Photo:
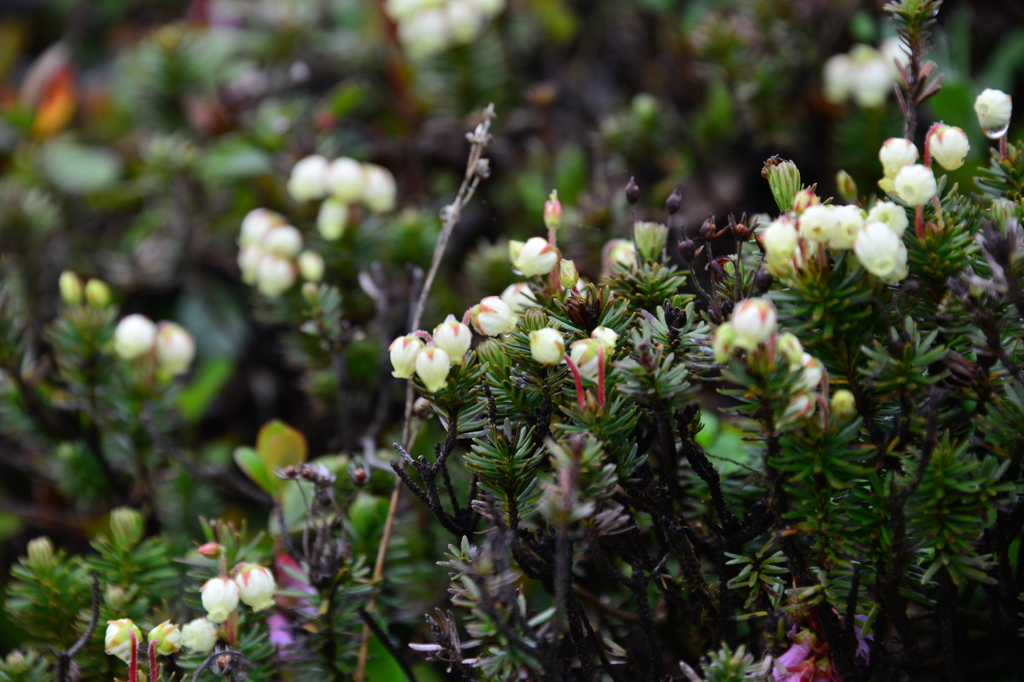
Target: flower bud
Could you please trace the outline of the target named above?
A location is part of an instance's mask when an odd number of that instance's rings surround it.
[[[836,229],[836,218],[834,214],[834,209],[830,206],[819,205],[809,207],[799,216],[798,227],[800,236],[809,241],[819,243],[828,243],[832,239]]]
[[[243,282],[250,285],[255,284],[257,280],[259,266],[266,253],[260,245],[254,244],[243,247],[239,252],[237,260]]]
[[[4,662],[5,672],[15,679],[21,679],[21,677],[28,669],[26,657],[22,652],[16,649],[8,654]]]
[[[582,378],[588,379],[595,382],[598,378],[600,357],[600,350],[603,344],[599,341],[594,339],[582,339],[574,342],[571,347],[571,359],[576,366]]]
[[[736,340],[737,339],[735,330],[733,326],[730,322],[725,322],[718,326],[715,332],[712,345],[715,362],[721,364],[728,362],[737,347]]]
[[[536,307],[539,305],[529,284],[525,282],[521,282],[512,284],[505,288],[500,296],[500,298],[508,307],[514,316],[520,316],[528,309]]]
[[[525,242],[521,248],[510,243],[510,256],[514,251],[518,251],[511,261],[513,267],[525,276],[546,275],[550,273],[559,261],[559,253],[548,241],[539,237],[532,237]]]
[[[360,201],[364,194],[364,172],[363,165],[353,159],[346,157],[341,157],[331,162],[327,174],[327,189],[333,199],[339,204],[346,205]]]
[[[804,352],[799,363],[801,368],[798,386],[798,390],[812,392],[817,389],[825,374],[823,366],[819,360],[813,357],[808,353]]]
[[[182,645],[182,635],[178,625],[174,624],[167,620],[153,628],[148,634],[148,640],[151,644],[156,642],[156,654],[166,656],[179,651]]]
[[[561,225],[563,213],[562,207],[557,195],[557,190],[552,190],[550,195],[544,206],[543,218],[545,225],[549,230],[553,229],[557,230]]]
[[[560,285],[566,289],[571,289],[575,287],[579,281],[579,273],[577,268],[572,260],[562,259],[559,264],[559,277]]]
[[[73,272],[65,270],[60,275],[58,282],[61,298],[68,305],[77,305],[81,302],[83,294],[83,286],[79,277]]]
[[[415,363],[417,355],[423,350],[425,344],[419,337],[411,335],[397,337],[390,345],[389,350],[390,358],[394,369],[391,375],[397,378],[404,379],[411,378],[415,370]]]
[[[262,566],[245,564],[238,573],[235,578],[241,601],[252,608],[256,612],[264,610],[274,605],[274,594],[276,587],[273,575],[269,568]]]
[[[525,245],[525,241],[513,240],[508,240],[509,259],[511,263],[513,263],[520,258],[523,249]]]
[[[157,365],[160,372],[166,376],[171,377],[177,376],[188,372],[196,352],[196,346],[193,337],[186,329],[175,323],[164,321],[158,325],[155,345]]]
[[[276,297],[288,290],[294,284],[296,277],[295,269],[290,261],[277,256],[267,255],[260,261],[257,271],[256,285],[259,292],[268,297]]]
[[[364,172],[363,200],[369,210],[374,213],[385,213],[394,209],[396,204],[397,188],[394,178],[390,171],[380,166],[368,164],[364,164],[363,168]]]
[[[837,206],[832,211],[834,223],[834,228],[828,244],[831,249],[851,249],[857,236],[864,225],[864,218],[859,207],[853,205]]]
[[[797,337],[793,334],[788,332],[779,335],[776,341],[776,350],[791,364],[795,365],[802,364],[805,355],[802,345]]]
[[[306,250],[301,253],[298,258],[298,265],[300,273],[303,279],[309,282],[318,282],[323,278],[325,267],[324,259],[317,252],[310,250]]]
[[[183,626],[181,631],[183,647],[197,653],[207,653],[213,650],[219,635],[216,627],[203,617],[191,621]]]
[[[902,244],[899,237],[888,226],[880,222],[869,222],[857,237],[854,246],[854,252],[864,268],[873,275],[880,277],[888,277],[896,271],[898,253]]]
[[[760,234],[760,243],[769,257],[775,259],[787,259],[793,256],[797,248],[799,235],[796,227],[791,219],[784,214],[768,225]]]
[[[854,396],[849,390],[842,389],[836,391],[833,395],[830,406],[832,413],[841,419],[846,419],[854,416],[857,412],[856,404]]]
[[[1012,100],[1011,96],[1001,91],[992,89],[986,89],[977,97],[974,106],[981,127],[987,136],[993,139],[997,139],[1005,134],[1010,122],[1012,111]]]
[[[564,339],[561,333],[551,328],[543,328],[529,333],[532,358],[537,362],[544,365],[555,365],[561,362],[565,357]]]
[[[606,354],[610,354],[614,351],[619,335],[613,330],[604,326],[598,326],[591,334],[591,338],[600,342],[605,348]]]
[[[110,525],[111,535],[115,545],[124,549],[132,548],[140,542],[144,534],[143,521],[141,514],[136,510],[129,507],[121,507],[112,511],[110,517]]]
[[[104,281],[96,278],[91,278],[86,284],[84,289],[85,299],[90,306],[97,309],[106,309],[110,304],[112,296],[110,288]]]
[[[653,222],[637,222],[634,226],[634,236],[636,247],[640,255],[645,261],[652,262],[659,260],[668,234],[668,227],[662,224]]]
[[[775,307],[769,300],[762,298],[750,298],[742,301],[737,304],[730,318],[731,323],[736,335],[736,345],[744,350],[751,351],[764,342],[776,331],[777,319]]]
[[[343,236],[346,227],[348,216],[348,205],[334,198],[327,198],[321,203],[317,218],[317,228],[320,234],[325,240],[332,241],[339,239]]]
[[[197,548],[197,552],[204,557],[213,559],[218,558],[223,550],[222,546],[215,542],[208,542]]]
[[[130,619],[124,618],[116,620],[109,620],[105,636],[105,653],[118,657],[126,663],[130,663],[132,657],[133,645],[131,634],[135,633],[135,647],[142,641],[142,632]]]
[[[310,155],[300,160],[293,166],[287,186],[288,191],[295,200],[302,202],[324,198],[327,192],[328,161],[321,155]]]
[[[841,104],[847,101],[852,90],[853,80],[852,74],[853,68],[852,61],[848,55],[844,54],[832,55],[824,64],[822,73],[823,87],[823,94],[825,99],[834,104]]]
[[[453,364],[461,364],[471,346],[472,338],[472,332],[468,326],[460,322],[452,315],[448,315],[445,321],[435,327],[432,335],[434,344],[448,353]]]
[[[799,170],[794,162],[773,157],[766,162],[762,170],[762,176],[767,179],[774,198],[781,211],[787,211],[792,208],[795,195],[802,188]]]
[[[878,222],[883,223],[889,227],[898,237],[902,237],[909,224],[909,221],[904,208],[890,201],[880,201],[875,203],[869,212],[865,222]]]
[[[836,178],[835,178],[837,189],[841,197],[847,201],[853,202],[857,200],[858,194],[856,182],[850,174],[844,170],[837,171]]]
[[[928,141],[928,148],[932,158],[947,170],[955,170],[962,167],[970,148],[967,136],[963,130],[957,127],[943,125],[932,131]]]
[[[820,200],[817,196],[812,188],[807,188],[798,191],[794,197],[793,206],[792,210],[799,214],[803,213],[806,209],[812,206],[817,206],[821,204]]]
[[[127,594],[126,590],[122,587],[118,585],[108,584],[104,591],[104,600],[106,605],[115,612],[122,611],[130,600],[131,595]]]
[[[262,246],[268,254],[287,259],[291,259],[297,256],[303,247],[303,240],[301,234],[294,226],[285,225],[270,229],[264,236]]]
[[[1019,210],[1016,203],[1007,199],[997,199],[992,202],[990,209],[991,217],[999,231],[1005,234],[1011,230],[1015,224],[1019,223]]]
[[[616,265],[629,269],[635,267],[636,263],[636,250],[632,241],[623,239],[612,239],[605,245],[604,250],[607,255],[606,260],[610,267]]]
[[[279,214],[265,208],[258,208],[251,211],[243,218],[238,243],[242,248],[252,245],[261,244],[266,233],[272,228],[286,224],[284,218]]]
[[[813,415],[816,408],[816,401],[813,396],[807,393],[800,393],[792,398],[783,415],[781,421],[783,423],[792,423],[806,419]]]
[[[451,367],[451,358],[447,352],[436,346],[427,346],[417,356],[415,360],[415,370],[428,392],[435,393],[446,385],[447,377]]]
[[[157,331],[156,325],[146,317],[140,314],[133,314],[125,317],[117,325],[114,335],[114,350],[122,359],[131,360],[149,352],[153,348]]]
[[[54,547],[50,539],[45,536],[41,536],[29,541],[27,548],[27,563],[31,568],[37,572],[41,572],[53,566],[55,555]]]
[[[879,152],[879,159],[883,167],[884,175],[893,179],[904,166],[916,163],[919,157],[918,149],[911,141],[903,138],[889,138],[883,144]]]
[[[896,264],[892,272],[887,276],[882,277],[883,281],[889,284],[893,284],[907,277],[908,273],[908,253],[904,244],[900,242],[895,256]]]
[[[896,176],[894,182],[894,193],[909,205],[916,206],[922,206],[936,196],[937,186],[933,172],[921,164],[916,164],[903,167]]]
[[[366,469],[362,467],[358,467],[351,469],[350,476],[351,482],[356,486],[361,487],[366,485],[370,480],[370,476]]]
[[[627,201],[631,205],[635,205],[639,198],[640,194],[640,190],[635,180],[635,177],[631,176],[624,189],[624,191]]]
[[[239,587],[235,582],[229,579],[217,577],[208,580],[201,588],[202,602],[203,608],[208,612],[207,619],[214,624],[224,622],[237,607],[239,602]]]
[[[771,272],[767,268],[762,266],[756,271],[752,281],[755,287],[759,293],[765,293],[770,289],[773,279]]]
[[[501,298],[494,296],[488,296],[472,309],[471,318],[471,324],[480,334],[488,336],[496,336],[510,332],[516,325],[516,318],[509,307]]]

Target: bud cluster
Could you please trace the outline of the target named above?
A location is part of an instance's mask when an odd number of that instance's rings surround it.
[[[255,284],[261,293],[271,297],[280,295],[292,286],[300,273],[306,281],[318,282],[324,274],[324,261],[319,254],[311,250],[303,250],[303,237],[297,228],[287,224],[281,215],[264,208],[259,208],[252,211],[243,219],[239,240],[238,264],[241,271],[243,281],[248,284]]]
[[[825,98],[832,103],[841,104],[851,99],[860,107],[876,107],[883,104],[892,88],[898,74],[895,64],[898,62],[905,66],[910,60],[905,46],[897,37],[884,41],[879,49],[863,44],[857,44],[848,53],[835,55],[826,61],[823,70],[823,88]]]
[[[186,329],[174,322],[164,321],[157,324],[142,314],[131,314],[121,319],[115,330],[113,344],[116,354],[126,360],[134,360],[144,357],[152,357],[156,363],[157,371],[164,377],[174,377],[188,372],[196,351],[195,341],[192,336]]]
[[[310,155],[299,160],[292,169],[288,184],[288,191],[295,200],[302,202],[329,198],[335,202],[331,206],[333,220],[329,221],[321,218],[319,227],[325,239],[337,239],[344,231],[345,213],[337,208],[361,202],[373,213],[384,213],[395,209],[397,188],[393,175],[387,169],[377,165],[362,163],[345,156],[331,161],[320,155]]]

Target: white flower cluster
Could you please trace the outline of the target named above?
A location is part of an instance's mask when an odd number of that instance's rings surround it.
[[[855,45],[849,53],[835,55],[826,61],[823,70],[823,87],[825,99],[840,105],[851,99],[860,107],[875,107],[884,103],[898,76],[896,61],[905,66],[909,61],[909,55],[904,44],[897,38],[890,38],[882,43],[879,49],[863,44]]]
[[[115,329],[113,345],[116,354],[126,360],[133,360],[146,356],[151,356],[155,359],[158,372],[165,377],[172,377],[187,373],[190,367],[196,351],[194,339],[187,330],[174,322],[164,321],[157,324],[142,314],[133,314],[122,318]]]
[[[278,296],[288,290],[295,283],[298,273],[307,281],[320,281],[324,272],[324,261],[319,254],[311,250],[303,250],[303,237],[297,228],[288,224],[281,215],[264,208],[252,210],[243,220],[239,240],[238,263],[244,283],[254,284],[261,293],[270,297]]]
[[[490,20],[505,8],[505,0],[386,0],[385,11],[397,25],[399,41],[410,58],[417,59],[425,58],[455,45],[473,42],[483,31]]]

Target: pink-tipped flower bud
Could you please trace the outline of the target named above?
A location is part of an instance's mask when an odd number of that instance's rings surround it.
[[[208,611],[207,620],[213,623],[223,623],[237,607],[239,602],[239,589],[237,584],[229,579],[217,577],[207,581],[201,588],[201,597],[203,608]]]
[[[133,314],[125,317],[118,324],[114,333],[114,349],[118,356],[126,360],[132,360],[150,352],[156,339],[157,329],[156,325],[148,318],[140,314]]]
[[[191,334],[183,327],[173,322],[164,321],[158,325],[155,344],[157,365],[160,372],[167,377],[174,377],[187,373],[195,356],[196,350],[195,342]]]
[[[556,365],[564,359],[565,354],[564,339],[561,333],[552,328],[545,328],[534,331],[529,334],[532,359],[543,365]]]
[[[109,620],[105,635],[105,653],[115,656],[126,663],[130,663],[132,655],[132,641],[131,634],[135,633],[135,646],[142,642],[142,632],[130,619]]]
[[[389,349],[390,359],[394,369],[391,376],[402,379],[411,378],[415,370],[415,363],[417,355],[423,350],[425,343],[415,335],[406,335],[397,338],[390,344]]]
[[[1012,111],[1012,100],[1011,96],[1001,91],[993,89],[985,89],[977,98],[974,105],[981,128],[990,139],[997,139],[1005,134],[1010,122]]]
[[[538,237],[532,237],[523,244],[511,259],[512,266],[525,276],[547,275],[554,269],[560,258],[558,251],[545,239]],[[510,256],[514,251],[510,241]]]
[[[809,354],[805,352],[802,356],[800,363],[800,376],[798,386],[798,390],[812,392],[817,389],[823,378],[825,373],[824,368],[820,361]]]
[[[561,225],[563,213],[562,207],[557,195],[557,190],[553,190],[550,195],[544,206],[543,218],[545,225],[548,229],[558,229]]]
[[[571,347],[571,358],[574,364],[576,365],[581,377],[594,381],[598,378],[600,362],[600,351],[603,345],[602,342],[595,339],[583,339],[574,342]]]
[[[790,424],[807,419],[815,413],[816,405],[816,401],[814,397],[807,393],[800,393],[792,398],[783,415],[781,422],[785,424]]]
[[[174,624],[167,620],[153,628],[148,634],[148,640],[150,644],[156,643],[155,652],[159,655],[166,656],[178,652],[182,645],[182,635],[178,625]]]
[[[471,315],[471,324],[480,334],[488,336],[498,336],[509,332],[516,327],[516,318],[509,307],[501,298],[494,296],[487,296],[478,305],[473,308]]]
[[[751,351],[769,339],[776,329],[777,323],[777,317],[775,307],[769,300],[762,298],[750,298],[742,301],[736,306],[730,318],[731,323],[736,335],[736,345],[744,350]]]
[[[452,364],[451,358],[447,352],[436,346],[428,346],[416,356],[415,368],[417,376],[421,379],[428,392],[435,393],[446,385],[449,372]]]
[[[448,353],[453,364],[461,364],[466,354],[470,349],[472,340],[472,332],[468,326],[460,322],[452,315],[448,315],[446,319],[433,330],[432,336],[435,345]]]
[[[804,350],[798,338],[793,334],[788,332],[779,335],[776,341],[776,349],[790,364],[799,365],[803,363]]]
[[[928,202],[936,195],[937,185],[933,172],[921,164],[906,165],[898,172],[894,180],[894,193],[908,204],[914,206],[921,206]]]
[[[246,564],[240,569],[235,578],[235,582],[238,588],[241,601],[258,612],[274,606],[274,593],[276,589],[276,584],[272,573],[269,568],[263,566]]]
[[[793,204],[793,211],[800,214],[808,208],[812,206],[816,206],[821,204],[820,200],[817,196],[812,188],[807,188],[798,191],[794,197]]]
[[[955,170],[962,167],[970,148],[968,138],[964,131],[958,127],[942,125],[931,132],[928,143],[929,152],[934,160],[947,170]]]
[[[528,282],[521,282],[512,284],[505,288],[500,296],[500,298],[508,307],[514,316],[520,316],[528,309],[538,307],[538,303]]]
[[[201,555],[207,558],[214,559],[219,558],[223,549],[221,545],[215,542],[208,542],[197,548],[197,552]]]
[[[219,635],[217,628],[205,618],[197,618],[182,626],[182,646],[191,651],[199,653],[208,653],[214,649]]]
[[[883,144],[879,152],[879,157],[886,177],[893,179],[904,166],[916,163],[919,157],[918,149],[911,141],[903,138],[889,138]]]

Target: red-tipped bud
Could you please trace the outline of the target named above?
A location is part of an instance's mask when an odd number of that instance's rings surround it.
[[[545,225],[548,229],[556,229],[560,227],[562,219],[563,213],[561,204],[557,196],[557,190],[553,190],[550,195],[544,206],[544,212],[543,217]]]
[[[209,542],[202,545],[197,549],[198,553],[207,558],[214,559],[219,557],[222,551],[222,546],[215,542]]]

